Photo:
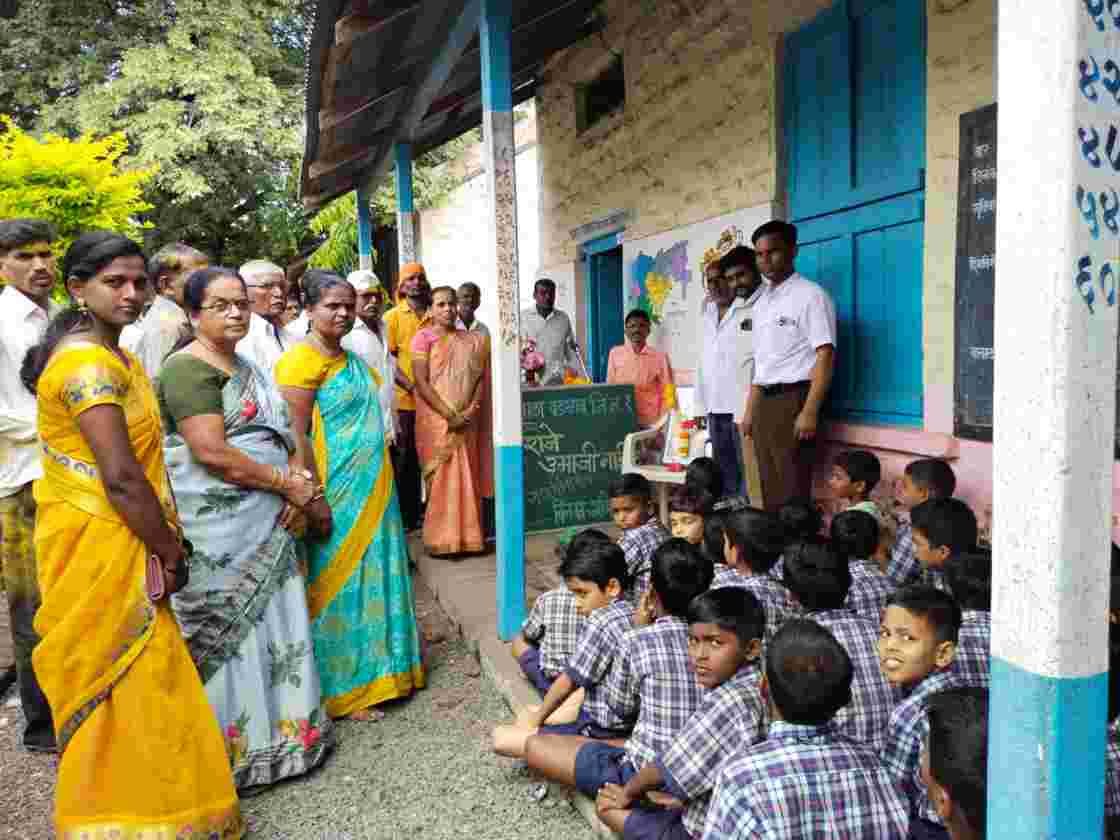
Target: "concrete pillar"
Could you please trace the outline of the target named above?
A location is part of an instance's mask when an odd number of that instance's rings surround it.
[[[371,198],[371,190],[368,183],[359,187],[357,191],[357,221],[359,268],[363,270],[372,270],[373,263],[372,256],[372,226],[370,202]]]
[[[525,615],[524,550],[524,489],[520,377],[520,350],[515,156],[510,55],[511,27],[511,0],[483,0],[480,30],[483,100],[484,162],[490,203],[487,230],[492,275],[497,279],[498,323],[492,331],[492,371],[494,418],[497,541],[497,587],[498,631],[501,638],[509,640],[519,631]]]
[[[1120,62],[1120,12],[1107,12],[1105,0],[1000,0],[998,22],[999,176],[995,307],[994,480],[994,561],[988,821],[988,837],[1100,839],[1102,833],[1107,694],[1107,611],[1115,410],[1117,331],[1115,262],[1118,257],[1116,171],[1105,153],[1105,137],[1120,121],[1120,108],[1106,63]]]
[[[411,144],[398,142],[395,147],[395,179],[398,210],[398,245],[399,261],[401,265],[417,260],[413,190],[413,173]]]

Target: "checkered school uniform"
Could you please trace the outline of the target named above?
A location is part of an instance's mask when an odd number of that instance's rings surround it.
[[[886,601],[897,589],[896,583],[879,569],[878,564],[873,560],[850,558],[849,565],[851,576],[851,584],[846,602],[848,608],[878,625],[881,619],[881,614]]]
[[[612,709],[606,694],[606,680],[615,667],[625,634],[633,628],[634,606],[624,599],[618,599],[607,606],[594,611],[587,619],[575,650],[566,667],[566,673],[575,685],[585,689],[585,697],[581,708],[583,713],[592,723],[607,729],[625,728],[626,722]]]
[[[1105,819],[1120,819],[1120,718],[1109,723],[1106,751]]]
[[[911,816],[943,826],[943,823],[930,802],[926,787],[921,778],[920,756],[929,731],[927,709],[928,699],[932,694],[963,686],[959,679],[951,671],[933,673],[920,682],[903,701],[899,703],[891,714],[882,762],[910,801]]]
[[[663,616],[648,626],[634,629],[628,632],[608,681],[608,696],[613,709],[622,719],[636,722],[626,745],[627,756],[634,768],[639,770],[665,751],[698,707],[702,691],[691,668],[688,652],[688,624],[677,616]]]
[[[739,748],[765,739],[767,723],[767,705],[760,691],[761,669],[756,662],[743,667],[727,681],[704,694],[700,706],[673,740],[670,748],[656,760],[669,794],[687,803],[683,818],[683,826],[690,836],[698,837],[702,834],[711,794],[723,763]]]
[[[974,610],[963,610],[956,652],[951,668],[952,672],[966,685],[986,689],[990,688],[990,657],[991,615],[990,611]]]
[[[540,668],[542,673],[552,680],[563,672],[570,658],[575,651],[580,633],[586,620],[578,614],[575,596],[564,586],[542,593],[537,599],[521,630],[522,634],[526,640],[538,646],[540,653]]]
[[[817,840],[904,840],[909,832],[908,804],[880,761],[873,747],[848,740],[830,725],[810,726],[777,721],[773,722],[767,740],[741,750],[721,769],[703,833],[704,840]]]
[[[884,745],[892,711],[901,698],[901,691],[888,682],[881,671],[878,653],[879,625],[847,609],[814,612],[806,616],[830,631],[848,653],[853,665],[852,702],[835,714],[834,723],[839,733],[880,750]]]
[[[922,567],[914,552],[912,528],[911,522],[907,519],[900,522],[896,539],[886,571],[887,576],[893,580],[898,587],[918,582],[921,576]]]
[[[784,621],[801,614],[801,606],[791,591],[779,580],[768,575],[744,575],[725,564],[717,564],[711,588],[735,587],[745,589],[755,596],[764,609],[766,624],[765,638],[770,640]]]
[[[657,518],[653,517],[645,523],[635,528],[624,531],[618,541],[618,545],[623,549],[632,581],[627,597],[636,605],[641,598],[650,588],[650,582],[653,552],[672,535]]]

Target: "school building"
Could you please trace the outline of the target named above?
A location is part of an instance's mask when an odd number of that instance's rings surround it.
[[[905,463],[920,456],[946,458],[993,544],[997,563],[993,629],[993,729],[1002,781],[994,818],[1019,827],[998,836],[1092,836],[1103,772],[1104,625],[1107,533],[1117,534],[1115,438],[1117,209],[1116,156],[1120,19],[1099,0],[339,0],[321,0],[312,35],[303,198],[311,209],[392,172],[398,182],[400,259],[419,257],[410,186],[412,156],[482,123],[487,140],[482,162],[490,208],[474,229],[490,260],[483,295],[498,301],[494,363],[498,475],[520,482],[521,443],[517,396],[517,311],[534,277],[549,276],[559,284],[558,306],[572,314],[594,373],[603,374],[607,350],[622,340],[622,316],[635,304],[653,313],[655,344],[669,351],[680,382],[689,383],[696,364],[703,265],[774,216],[799,227],[798,270],[830,290],[839,311],[837,366],[825,434],[829,448],[872,448],[885,465],[880,495],[889,498]],[[519,248],[512,106],[535,97],[539,253],[530,274]],[[520,581],[499,537],[498,603],[515,593]],[[499,489],[499,528],[516,529],[521,509]]]

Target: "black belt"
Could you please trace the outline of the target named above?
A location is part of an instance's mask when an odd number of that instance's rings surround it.
[[[794,391],[809,387],[811,383],[807,380],[803,380],[798,382],[788,383],[778,383],[767,385],[761,385],[760,388],[764,396],[773,396],[792,391]]]

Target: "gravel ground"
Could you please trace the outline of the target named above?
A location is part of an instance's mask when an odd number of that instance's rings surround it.
[[[450,624],[427,590],[417,582],[417,608],[429,642],[429,687],[410,700],[385,706],[386,718],[377,723],[341,722],[336,749],[318,771],[242,800],[253,840],[389,840],[393,838],[472,838],[476,840],[589,840],[595,836],[569,801],[555,789],[539,804],[530,794],[537,784],[519,762],[494,757],[486,748],[491,725],[510,716],[502,697],[483,675],[468,643],[449,637]],[[17,744],[22,721],[10,693],[0,706],[0,838],[49,838],[56,757],[26,754]]]

